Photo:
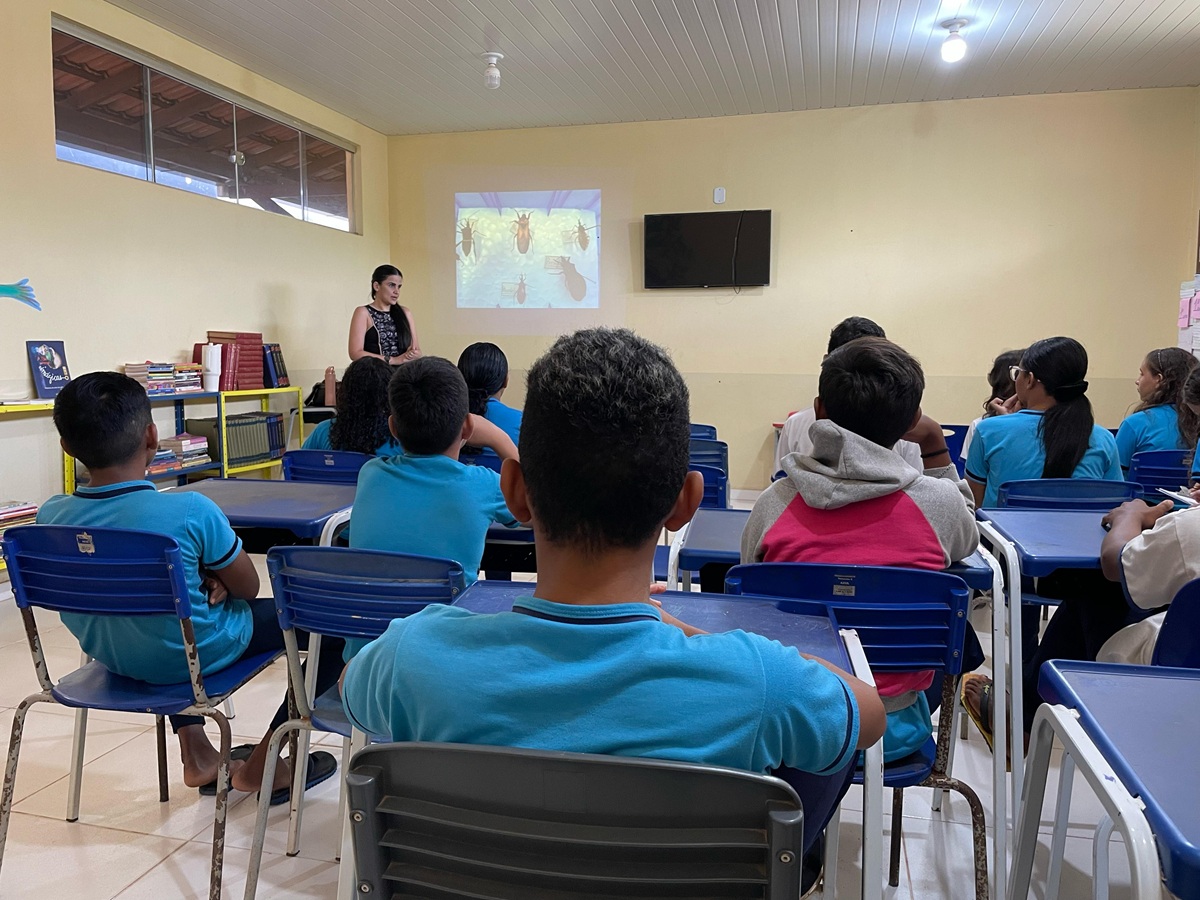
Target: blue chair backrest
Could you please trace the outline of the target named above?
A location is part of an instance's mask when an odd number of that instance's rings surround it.
[[[690,434],[691,438],[717,440],[717,430],[715,426],[704,424],[690,423]]]
[[[1200,668],[1200,578],[1184,585],[1176,594],[1167,610],[1161,629],[1156,641],[1151,661],[1152,665],[1187,668]]]
[[[728,444],[717,440],[692,438],[690,442],[689,466],[712,466],[720,469],[728,475],[729,468],[728,459]]]
[[[367,454],[346,451],[302,450],[287,451],[282,459],[284,480],[289,481],[317,483],[356,484],[359,471],[366,462],[374,457]]]
[[[943,424],[942,427],[948,449],[953,463],[958,471],[960,477],[963,477],[965,464],[961,457],[963,447],[969,425],[955,425]]]
[[[163,535],[123,529],[43,525],[10,527],[0,540],[18,608],[38,607],[59,612],[130,616],[163,614],[187,618],[192,614],[182,555],[175,539]]]
[[[374,639],[383,633],[393,619],[408,616],[434,603],[450,603],[466,588],[463,567],[453,560],[348,548],[291,546],[272,548],[266,557],[281,628],[300,628],[322,635],[346,638]]]
[[[1192,463],[1193,450],[1162,450],[1136,452],[1132,457],[1128,474],[1128,481],[1140,484],[1147,496],[1156,495],[1157,499],[1162,499],[1162,495],[1157,494],[1157,487],[1175,491],[1189,483],[1189,470]]]
[[[997,506],[1012,508],[1090,510],[1107,511],[1129,500],[1140,498],[1143,493],[1142,485],[1130,482],[1095,479],[1046,478],[1006,482],[999,488]]]
[[[969,607],[969,591],[961,578],[941,572],[901,568],[805,563],[762,563],[736,566],[727,573],[725,593],[785,598],[791,601],[780,609],[803,614],[829,616],[835,627],[856,629],[868,661],[874,671],[896,671],[943,670],[952,675],[961,673],[963,644]]]
[[[704,479],[704,494],[700,506],[704,508],[719,508],[723,509],[728,507],[728,475],[720,469],[712,466],[702,465],[690,465],[688,470],[700,472]]]
[[[497,472],[501,471],[502,461],[498,455],[489,448],[483,448],[476,452],[464,452],[460,453],[460,462],[470,465],[475,465],[489,468]]]

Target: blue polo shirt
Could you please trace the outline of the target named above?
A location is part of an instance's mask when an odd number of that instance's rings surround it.
[[[1128,470],[1134,454],[1142,451],[1186,449],[1179,432],[1177,408],[1171,404],[1161,404],[1132,414],[1124,419],[1118,429],[1116,440],[1122,469]]]
[[[485,467],[466,465],[443,455],[423,456],[404,453],[367,462],[360,471],[351,519],[350,547],[455,559],[463,567],[468,585],[477,579],[488,527],[493,523],[516,524],[500,491],[499,473]]]
[[[302,449],[309,450],[324,450],[331,451],[335,450],[330,441],[330,433],[334,419],[328,419],[317,424],[303,442]],[[389,438],[374,451],[374,455],[378,457],[386,457],[402,452],[402,446],[393,438]]]
[[[510,436],[514,444],[519,444],[519,434],[523,415],[522,411],[509,407],[494,397],[488,399],[485,411],[485,418],[496,425]]]
[[[982,507],[996,507],[1000,487],[1008,481],[1041,479],[1045,460],[1045,449],[1038,432],[1042,411],[1022,410],[1012,414],[983,418],[977,425],[965,466],[967,478],[987,485]],[[1111,432],[1094,424],[1087,450],[1071,476],[1075,478],[1093,478],[1119,481],[1123,479],[1115,440]]]
[[[762,772],[784,765],[815,773],[837,772],[854,758],[860,720],[853,694],[839,676],[778,642],[741,631],[692,637],[661,621],[658,609],[647,603],[575,606],[528,597],[517,600],[511,613],[480,614],[449,606],[432,606],[392,625],[350,662],[342,693],[347,714],[360,729],[399,741],[442,741],[680,760]]]
[[[160,493],[150,481],[131,481],[97,488],[81,487],[72,495],[58,495],[47,500],[38,511],[38,524],[134,529],[168,535],[176,540],[181,550],[192,610],[192,622],[203,675],[226,667],[238,659],[249,644],[253,625],[251,609],[245,600],[231,598],[211,607],[202,586],[201,569],[218,571],[232,563],[243,547],[224,514],[213,501],[199,493]],[[172,616],[124,617],[61,613],[63,623],[79,641],[83,650],[113,671],[131,678],[162,684],[189,681],[178,617]]]

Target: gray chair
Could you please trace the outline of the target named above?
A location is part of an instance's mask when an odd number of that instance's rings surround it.
[[[400,743],[371,745],[355,754],[346,778],[356,870],[355,894],[384,897],[564,898],[653,897],[691,898],[734,897],[793,900],[799,896],[803,823],[800,801],[790,786],[773,777],[724,768],[668,761],[455,744]]]

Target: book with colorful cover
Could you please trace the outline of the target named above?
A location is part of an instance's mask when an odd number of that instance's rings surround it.
[[[63,341],[25,341],[37,394],[40,399],[53,399],[69,382],[71,377],[68,369]]]

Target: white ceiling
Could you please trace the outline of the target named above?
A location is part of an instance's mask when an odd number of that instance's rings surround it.
[[[1200,0],[621,0],[113,0],[118,5],[384,133],[402,134],[689,118],[929,100],[1200,84]],[[940,61],[941,20],[966,17],[967,60],[952,66]],[[484,50],[504,52],[502,86],[494,92],[483,87]]]

